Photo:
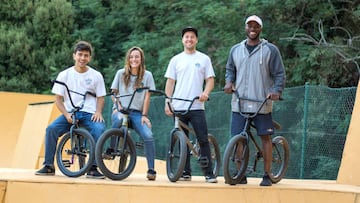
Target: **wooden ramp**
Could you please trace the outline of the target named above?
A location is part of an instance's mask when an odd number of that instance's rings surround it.
[[[121,181],[113,181],[109,179],[100,180],[88,179],[84,177],[74,178],[66,177],[60,173],[50,177],[38,176],[34,175],[35,170],[28,169],[0,168],[0,202],[5,203],[62,203],[67,202],[86,203],[98,203],[102,202],[111,203],[115,202],[124,203],[230,203],[234,202],[249,203],[330,203],[360,203],[360,187],[351,185],[338,184],[334,181],[296,180],[284,179],[279,183],[270,187],[259,187],[260,178],[248,178],[248,184],[232,186],[225,184],[222,176],[218,178],[219,182],[217,184],[205,183],[204,178],[199,176],[193,177],[193,180],[188,182],[179,181],[175,183],[169,182],[166,175],[159,174],[156,181],[147,181],[144,174],[134,173],[126,179]]]

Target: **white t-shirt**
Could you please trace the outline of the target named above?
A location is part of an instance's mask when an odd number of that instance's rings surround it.
[[[70,92],[71,97],[73,102],[75,106],[79,106],[83,100],[83,96],[78,94],[74,93],[75,92],[83,94],[88,91],[94,93],[97,97],[101,97],[106,95],[106,91],[103,77],[101,73],[90,67],[89,66],[87,71],[83,73],[76,72],[74,65],[73,67],[68,68],[63,71],[59,73],[56,80],[60,81],[64,83],[68,86],[69,90],[74,91],[74,92]],[[65,86],[55,83],[52,89],[52,93],[63,96],[64,98],[64,104],[67,111],[69,112],[73,109],[67,92]],[[82,111],[90,113],[95,113],[96,109],[96,97],[87,94],[84,105]]]
[[[195,53],[189,54],[182,52],[174,56],[170,61],[164,77],[172,79],[176,81],[173,97],[192,100],[195,97],[200,95],[203,91],[204,80],[211,77],[215,77],[215,75],[211,61],[209,57],[202,52],[196,51]],[[191,102],[182,101],[178,100],[173,100],[173,105],[175,110],[186,110]],[[192,106],[191,110],[202,109],[204,110],[204,103],[196,100]]]
[[[125,69],[121,69],[119,70],[118,70],[115,76],[111,86],[111,89],[116,89],[119,91],[119,95],[125,97],[120,97],[120,100],[123,107],[128,108],[131,98],[131,96],[123,96],[126,95],[131,95],[135,91],[134,87],[137,77],[138,76],[131,76],[130,81],[128,88],[127,89],[122,77],[125,71]],[[145,96],[146,91],[139,92],[135,93],[135,95],[130,107],[130,109],[135,110],[137,110],[142,112]],[[152,73],[148,71],[145,71],[144,74],[142,82],[142,86],[144,87],[148,87],[153,90],[155,90],[156,89],[155,84]]]

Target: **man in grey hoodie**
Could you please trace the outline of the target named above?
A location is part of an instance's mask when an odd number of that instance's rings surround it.
[[[263,100],[267,97],[273,100],[278,100],[285,86],[285,72],[284,67],[280,53],[277,47],[273,44],[264,39],[260,39],[260,34],[263,27],[262,19],[255,15],[247,17],[245,24],[245,30],[248,38],[233,46],[230,51],[226,67],[224,92],[230,94],[237,90],[240,97],[248,98],[254,100]],[[272,120],[272,101],[268,101],[262,108],[257,116],[253,119],[257,129],[257,134],[261,137],[264,160],[264,175],[260,186],[271,186],[272,184],[268,174],[271,172],[272,150],[272,145],[271,136],[274,132],[274,126]],[[244,129],[245,119],[239,113],[238,97],[233,94],[231,104],[232,113],[231,118],[231,136],[239,134]],[[252,113],[256,112],[257,105],[250,101],[245,100],[241,102],[241,112]],[[243,184],[247,184],[246,176],[238,183]]]

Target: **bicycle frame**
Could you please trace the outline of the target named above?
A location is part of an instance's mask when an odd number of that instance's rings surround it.
[[[117,111],[123,114],[122,123],[120,129],[122,129],[124,134],[124,143],[126,143],[126,140],[129,133],[129,119],[130,109],[131,105],[136,93],[144,90],[148,90],[150,88],[148,87],[142,87],[134,90],[134,91],[132,94],[120,95],[115,96],[113,95],[115,99],[115,104]],[[127,107],[120,108],[119,105],[119,103],[122,107],[121,103],[120,98],[124,97],[128,97],[131,96],[131,98]],[[119,138],[118,136],[115,146],[117,146],[119,143]],[[126,144],[125,147],[123,149],[124,152],[126,149]]]
[[[209,163],[208,157],[201,157],[200,152],[200,147],[198,141],[197,136],[193,128],[181,121],[179,117],[186,115],[190,110],[193,104],[200,97],[196,97],[190,100],[186,99],[172,97],[168,97],[164,92],[156,90],[149,90],[152,92],[159,93],[163,95],[168,100],[166,103],[171,111],[174,118],[174,127],[170,134],[169,145],[166,162],[167,166],[167,173],[168,177],[171,182],[175,182],[179,179],[182,174],[184,169],[188,151],[194,156],[199,158],[198,162],[201,168],[207,168]],[[213,173],[216,177],[219,173],[221,162],[220,150],[216,138],[212,135],[208,133],[208,137],[210,148],[211,160]],[[171,100],[179,100],[189,102],[187,109],[183,111],[175,111],[172,105]],[[194,144],[190,138],[191,133],[195,140]],[[187,131],[189,133],[184,133]]]
[[[239,114],[245,118],[245,124],[243,130],[240,134],[241,134],[246,137],[247,141],[249,145],[250,139],[256,149],[256,156],[254,160],[254,164],[252,168],[251,172],[255,172],[256,171],[257,161],[264,156],[263,155],[263,151],[255,139],[255,138],[251,132],[251,128],[256,129],[252,122],[254,117],[257,116],[260,111],[265,104],[269,99],[269,97],[268,97],[263,100],[258,100],[241,97],[239,95],[237,91],[234,91],[234,93],[237,97],[239,101],[238,103],[239,107]],[[241,100],[245,100],[259,103],[260,104],[257,109],[254,113],[245,113],[241,111]]]

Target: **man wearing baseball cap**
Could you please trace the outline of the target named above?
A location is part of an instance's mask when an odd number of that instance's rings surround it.
[[[230,94],[234,91],[237,91],[240,97],[260,101],[270,97],[270,100],[279,100],[281,94],[285,86],[285,70],[279,50],[275,45],[260,37],[263,27],[263,23],[260,17],[251,14],[245,21],[245,30],[247,35],[246,39],[232,47],[230,51],[226,66],[225,81],[224,92]],[[263,151],[264,163],[264,175],[260,186],[271,186],[272,184],[270,177],[272,157],[272,144],[271,135],[274,134],[274,126],[272,120],[272,102],[267,102],[261,109],[259,113],[253,120],[256,127],[257,133],[261,137]],[[247,100],[241,100],[239,109],[239,102],[237,96],[233,94],[231,104],[232,113],[231,118],[231,135],[233,136],[242,132],[245,122],[244,117],[238,112],[255,113],[258,108],[258,104]],[[240,185],[248,183],[245,175],[239,182]]]
[[[172,97],[190,100],[196,97],[200,99],[195,100],[188,113],[180,116],[180,120],[186,124],[191,123],[199,143],[200,149],[200,159],[202,162],[202,169],[207,183],[217,183],[217,179],[212,169],[212,164],[213,166],[208,136],[208,131],[205,113],[205,104],[214,86],[214,79],[215,75],[211,61],[209,56],[197,50],[196,46],[198,42],[198,31],[193,27],[187,27],[182,30],[182,37],[183,51],[171,58],[164,76],[167,78],[165,89],[165,93],[170,97]],[[188,153],[184,170],[180,180],[190,181],[191,179],[190,153]],[[185,111],[190,104],[189,102],[173,99],[171,102],[175,111]],[[165,105],[165,111],[166,115],[171,116],[172,114],[166,100]]]

